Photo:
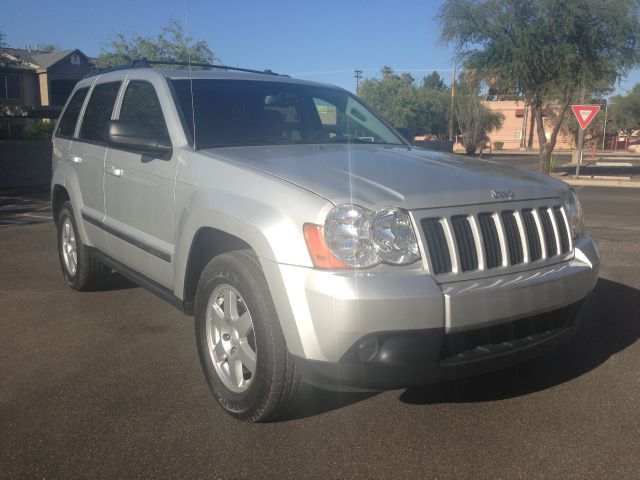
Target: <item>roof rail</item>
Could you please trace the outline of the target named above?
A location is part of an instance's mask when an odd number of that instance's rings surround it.
[[[148,68],[154,65],[179,66],[218,69],[220,70],[235,71],[267,75],[282,76],[289,76],[287,75],[281,75],[270,70],[271,69],[261,70],[248,69],[223,65],[194,62],[188,62],[168,60],[149,60],[145,58],[133,60],[128,64],[101,69],[97,69],[90,71],[87,77],[93,76],[99,74],[126,69],[137,68]]]

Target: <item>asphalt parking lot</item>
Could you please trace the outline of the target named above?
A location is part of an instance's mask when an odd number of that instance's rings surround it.
[[[60,272],[53,224],[46,218],[36,223],[22,219],[28,211],[8,215],[5,200],[20,193],[11,191],[1,199],[0,214],[0,264],[0,478],[128,478],[133,477],[280,478],[637,478],[640,470],[640,311],[640,189],[580,188],[590,233],[598,240],[603,259],[599,283],[586,309],[581,329],[565,349],[539,360],[495,374],[415,389],[356,395],[315,392],[305,408],[279,422],[252,426],[234,421],[218,409],[208,390],[197,359],[192,320],[149,293],[115,275],[105,291],[78,294],[65,286]],[[36,205],[34,215],[47,215]]]

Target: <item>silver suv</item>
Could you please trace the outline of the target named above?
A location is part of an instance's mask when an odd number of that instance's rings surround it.
[[[565,340],[578,326],[580,310],[598,277],[599,253],[593,239],[583,233],[583,214],[576,194],[559,180],[493,164],[414,148],[360,100],[341,88],[296,80],[268,72],[237,71],[233,68],[195,71],[139,67],[106,72],[81,80],[68,101],[53,137],[52,207],[58,232],[60,262],[66,283],[76,290],[95,289],[113,268],[194,317],[197,345],[206,379],[219,404],[234,417],[253,422],[281,415],[303,396],[309,384],[325,388],[382,390],[487,372],[539,355]]]

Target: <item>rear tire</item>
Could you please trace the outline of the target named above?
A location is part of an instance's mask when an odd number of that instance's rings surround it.
[[[76,223],[71,202],[67,201],[63,204],[58,213],[58,252],[62,270],[66,283],[72,288],[79,291],[97,290],[111,270],[89,255],[86,247],[82,242]]]
[[[237,419],[249,422],[265,421],[282,415],[299,403],[307,389],[296,369],[288,350],[263,272],[256,256],[249,249],[226,253],[212,259],[202,273],[197,288],[195,310],[196,339],[201,363],[206,379],[215,398],[225,411]]]

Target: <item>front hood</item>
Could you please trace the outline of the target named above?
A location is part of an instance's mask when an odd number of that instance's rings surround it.
[[[491,196],[491,190],[507,190],[513,192],[513,201],[542,198],[559,197],[566,188],[564,183],[546,176],[476,159],[468,159],[461,156],[405,147],[359,145],[291,145],[218,148],[201,151],[210,156],[246,166],[285,180],[322,196],[335,204],[352,203],[373,209],[389,206],[396,206],[408,209],[433,208],[497,202]]]

